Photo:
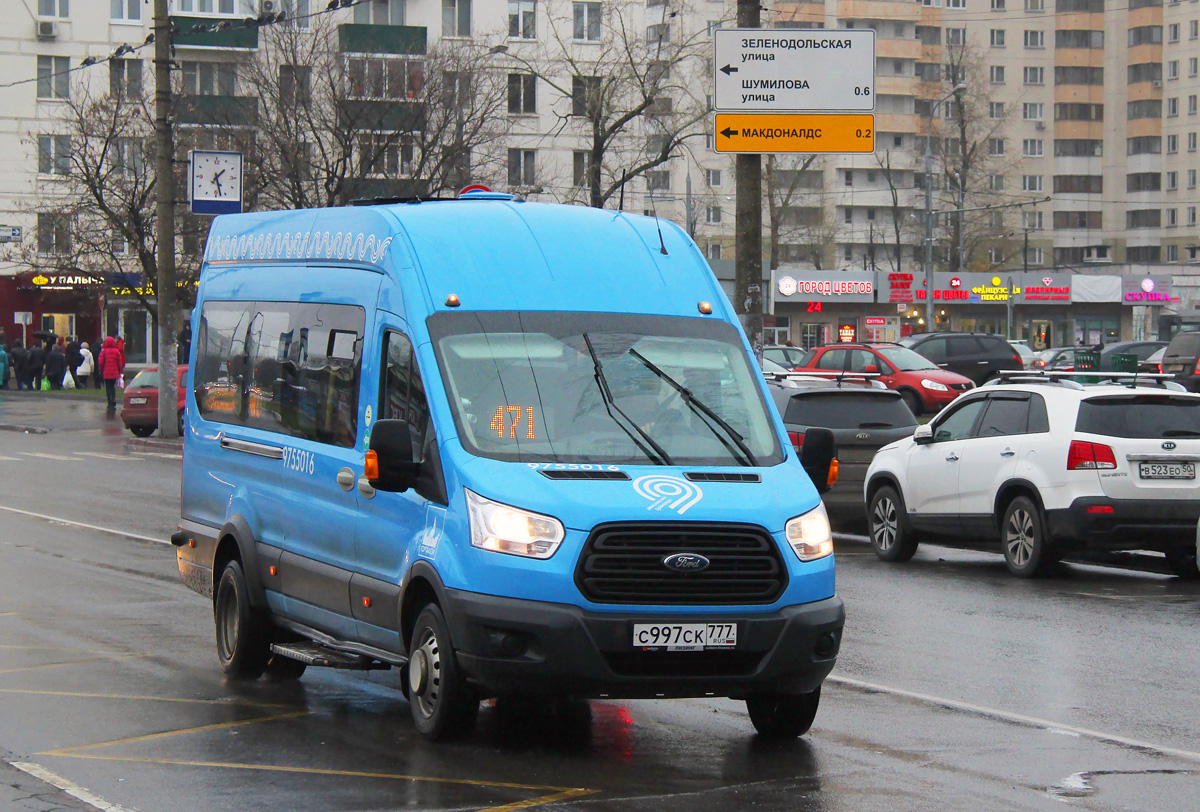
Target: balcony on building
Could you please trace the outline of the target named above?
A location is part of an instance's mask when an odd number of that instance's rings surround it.
[[[252,50],[258,49],[259,30],[257,26],[244,26],[244,18],[226,18],[210,16],[190,16],[171,14],[170,21],[173,29],[172,44],[177,48],[190,48]],[[227,25],[227,28],[212,30],[215,26]]]
[[[424,60],[427,49],[427,28],[415,26],[361,23],[346,23],[338,26],[339,51],[346,61],[346,80],[354,84],[356,74],[361,73],[358,79],[364,86],[355,90],[352,86],[342,102],[341,116],[363,129],[407,131],[417,131],[423,128],[425,119],[422,93]],[[405,86],[395,87],[395,82],[403,82]],[[384,65],[370,64],[384,60]]]

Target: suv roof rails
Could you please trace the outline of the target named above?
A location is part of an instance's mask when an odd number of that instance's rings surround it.
[[[1076,379],[1083,377],[1090,377],[1096,379],[1088,385],[1105,384],[1126,386],[1131,388],[1140,384],[1145,384],[1180,391],[1188,391],[1184,387],[1174,381],[1174,375],[1162,373],[1119,372],[1092,370],[1060,371],[1022,370],[1000,370],[994,379],[984,383],[984,387],[1010,383],[1035,383],[1063,385],[1069,388],[1082,390],[1085,385]]]

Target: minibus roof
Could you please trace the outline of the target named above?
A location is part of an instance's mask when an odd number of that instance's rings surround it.
[[[456,200],[239,214],[218,217],[212,226],[205,252],[205,264],[355,264],[403,278],[415,273],[424,288],[429,312],[451,309],[445,302],[452,293],[466,310],[566,310],[699,316],[698,305],[704,300],[729,319],[723,294],[697,247],[678,226],[667,220],[584,206],[519,202],[493,194]]]

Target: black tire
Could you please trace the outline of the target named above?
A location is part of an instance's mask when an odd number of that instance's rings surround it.
[[[217,649],[223,672],[230,678],[251,680],[256,679],[263,674],[271,655],[269,648],[270,636],[270,625],[250,604],[247,586],[240,563],[236,560],[228,563],[221,573],[214,603],[214,615]]]
[[[918,548],[918,540],[909,524],[903,499],[891,485],[880,487],[873,495],[867,510],[868,531],[873,549],[878,559],[889,562],[905,562],[912,558]]]
[[[1013,575],[1024,578],[1040,577],[1049,573],[1058,562],[1058,556],[1052,542],[1046,533],[1044,520],[1036,503],[1030,497],[1020,496],[1011,501],[1006,509],[1000,526],[1002,546],[1006,565]]]
[[[924,411],[922,402],[920,397],[914,390],[905,389],[900,392],[901,397],[912,412],[914,416],[920,416]]]
[[[1200,579],[1200,568],[1197,561],[1197,551],[1196,546],[1190,546],[1182,548],[1172,548],[1165,551],[1166,560],[1169,568],[1178,577],[1188,579]]]
[[[460,738],[470,733],[475,724],[479,709],[479,697],[460,672],[443,614],[438,605],[431,603],[423,608],[417,618],[409,646],[410,660],[405,677],[409,682],[409,703],[414,723],[421,735],[429,741],[444,741]]]
[[[184,435],[185,423],[185,410],[181,409],[178,413],[178,422],[177,420],[178,435],[181,439]]]
[[[751,720],[758,734],[764,738],[774,740],[792,739],[803,735],[809,731],[817,713],[820,697],[820,687],[808,694],[760,694],[748,696],[746,700],[747,709]]]
[[[156,430],[156,426],[129,426],[128,428],[135,437],[144,438],[150,437]]]

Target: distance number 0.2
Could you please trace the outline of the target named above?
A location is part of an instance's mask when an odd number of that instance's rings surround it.
[[[865,129],[856,129],[855,133],[857,138],[870,138],[872,135],[872,131],[869,127]]]
[[[854,89],[854,94],[857,96],[871,96],[871,91],[870,87],[864,86],[856,86]]]

